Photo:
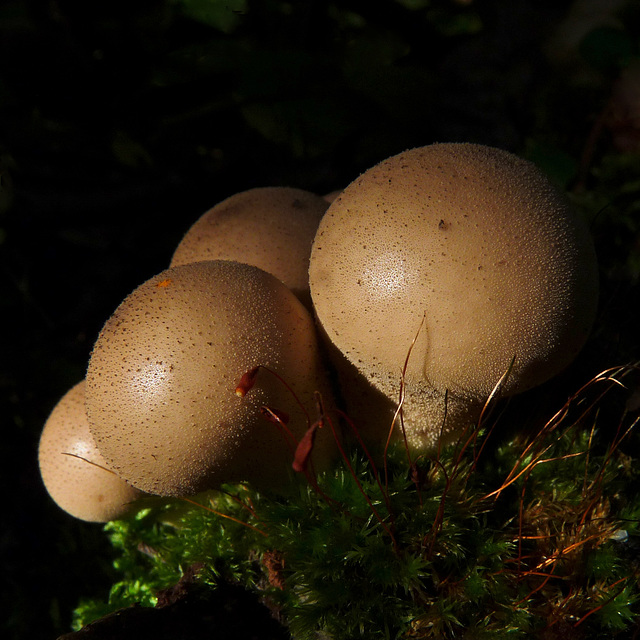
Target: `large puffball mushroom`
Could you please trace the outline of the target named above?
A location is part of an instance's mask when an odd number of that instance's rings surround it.
[[[308,421],[299,401],[307,410],[312,424],[317,418],[315,395],[316,390],[330,407],[330,395],[321,362],[313,319],[299,300],[276,277],[256,267],[231,261],[205,261],[169,268],[139,286],[121,304],[106,323],[94,345],[87,372],[87,414],[96,443],[113,469],[135,486],[152,494],[173,496],[187,495],[218,487],[221,483],[249,480],[257,489],[286,487],[292,465],[291,443],[281,434],[282,426],[266,421],[262,407],[289,415],[288,428],[299,441],[307,431]],[[329,428],[317,430],[313,460],[316,471],[327,465],[336,447]],[[253,388],[242,398],[235,391],[244,374],[260,366]]]
[[[309,257],[313,240],[319,223],[329,203],[320,196],[304,190],[286,187],[265,187],[247,190],[231,196],[218,204],[201,216],[187,232],[175,251],[170,266],[177,266],[198,261],[219,259],[236,261],[256,266],[276,276],[287,286],[310,308],[310,298],[308,280]]]
[[[39,443],[38,456],[41,475],[46,488],[51,497],[63,510],[77,518],[92,522],[104,522],[128,516],[135,508],[134,502],[145,494],[131,486],[108,469],[106,462],[96,447],[90,432],[85,409],[85,382],[82,381],[69,390],[57,404],[46,421]]]
[[[310,285],[315,312],[329,341],[359,373],[394,401],[399,400],[402,369],[408,356],[405,378],[404,415],[411,443],[418,448],[434,444],[442,427],[451,434],[477,415],[484,401],[507,372],[501,391],[504,395],[519,392],[544,382],[569,364],[584,344],[595,316],[598,287],[596,257],[588,233],[559,193],[534,165],[502,150],[475,144],[436,144],[407,151],[383,161],[360,176],[332,203],[320,224],[311,254]]]

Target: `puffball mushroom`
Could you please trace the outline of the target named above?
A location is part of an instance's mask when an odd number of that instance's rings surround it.
[[[384,161],[362,174],[331,204],[318,229],[310,260],[310,288],[317,317],[329,341],[359,374],[396,403],[399,397],[401,375],[406,358],[404,415],[411,445],[421,448],[434,445],[442,429],[451,436],[477,415],[483,402],[506,373],[502,394],[518,393],[546,381],[567,366],[583,346],[594,320],[598,291],[596,258],[589,234],[563,198],[534,165],[507,152],[482,145],[441,143],[406,151]]]
[[[298,441],[307,430],[307,418],[298,401],[306,408],[313,423],[317,417],[314,392],[319,392],[329,408],[331,400],[320,358],[313,319],[291,291],[274,276],[254,266],[228,261],[205,261],[169,268],[142,284],[125,299],[104,326],[94,346],[87,369],[87,410],[91,431],[101,452],[118,474],[143,491],[164,496],[183,496],[218,487],[222,483],[248,480],[257,488],[284,488],[290,477],[293,456],[290,444],[281,432],[281,426],[266,421],[262,407],[289,415],[288,427]],[[335,443],[328,428],[318,430],[312,459],[316,469],[322,468],[333,455]],[[243,376],[256,367],[260,367],[254,387],[242,398],[235,391]]]
[[[188,231],[174,253],[170,266],[177,266],[197,261],[221,259],[241,262],[259,267],[277,277],[287,286],[310,308],[310,298],[308,280],[308,269],[311,246],[319,223],[328,206],[327,202],[320,196],[304,190],[285,187],[266,187],[247,190],[231,196],[207,211]]]
[[[53,500],[64,510],[75,517],[89,522],[105,522],[127,516],[135,509],[133,502],[145,495],[108,470],[106,462],[96,447],[90,432],[85,409],[85,382],[81,381],[64,395],[53,410],[47,420],[40,438],[38,456],[41,475],[46,488]]]

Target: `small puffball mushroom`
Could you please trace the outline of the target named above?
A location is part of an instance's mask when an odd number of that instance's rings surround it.
[[[90,432],[85,409],[85,382],[82,381],[69,390],[56,405],[46,422],[40,439],[38,454],[41,475],[48,493],[61,508],[75,517],[89,522],[104,522],[128,516],[135,508],[134,502],[145,494],[131,486],[108,469],[106,462],[96,447]]]
[[[104,326],[94,346],[87,371],[87,414],[97,445],[114,470],[136,487],[157,495],[180,496],[218,487],[222,483],[248,480],[258,488],[284,488],[290,477],[293,454],[281,426],[265,420],[263,406],[289,415],[288,428],[299,441],[307,430],[307,418],[283,380],[289,385],[308,413],[312,424],[317,418],[314,392],[319,392],[329,408],[331,400],[320,357],[313,318],[292,292],[275,277],[254,266],[228,261],[205,261],[169,268],[141,285],[125,299]],[[316,471],[327,465],[336,447],[329,428],[318,429],[312,458]],[[242,398],[235,391],[243,375],[260,365],[281,376],[259,368],[254,387]]]
[[[236,261],[256,266],[276,276],[288,287],[310,308],[308,277],[309,255],[318,225],[329,203],[318,195],[299,189],[284,187],[256,188],[235,194],[215,206],[204,214],[188,231],[174,253],[170,266],[177,266],[198,261],[219,259]]]
[[[558,192],[534,165],[502,150],[475,144],[435,144],[394,155],[361,175],[331,204],[319,227],[311,253],[310,284],[315,311],[327,338],[359,373],[394,401],[398,401],[402,369],[407,358],[404,414],[410,440],[417,448],[435,444],[446,416],[445,432],[453,433],[479,413],[480,407],[506,372],[510,372],[501,389],[503,394],[517,393],[544,382],[568,365],[584,344],[593,322],[597,303],[598,281],[595,253],[587,231]]]

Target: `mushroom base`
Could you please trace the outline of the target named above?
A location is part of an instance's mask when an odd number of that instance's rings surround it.
[[[336,371],[347,415],[367,447],[374,455],[383,453],[386,443],[402,439],[402,428],[404,427],[407,443],[413,451],[431,450],[450,443],[477,423],[484,405],[481,401],[449,393],[445,394],[433,388],[424,381],[417,381],[407,377],[404,381],[404,396],[401,414],[398,410],[401,396],[402,375],[399,371],[397,379],[390,377],[386,380],[376,377],[367,377],[333,345],[327,341],[329,357]]]

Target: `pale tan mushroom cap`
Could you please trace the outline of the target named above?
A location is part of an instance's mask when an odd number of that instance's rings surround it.
[[[407,378],[426,384],[442,394],[447,390],[474,401],[487,396],[515,358],[513,369],[504,391],[511,394],[541,383],[565,368],[583,346],[594,319],[597,302],[597,266],[593,247],[587,232],[562,197],[534,165],[502,150],[471,144],[436,144],[403,152],[378,164],[354,181],[330,207],[320,225],[312,251],[310,270],[311,291],[316,314],[329,339],[379,388],[395,397],[402,368],[414,336],[418,335],[407,369]]]
[[[105,468],[107,463],[97,449],[90,432],[85,409],[85,384],[83,380],[66,393],[53,410],[46,422],[40,439],[38,455],[41,475],[46,488],[53,500],[64,510],[75,517],[89,522],[105,522],[127,516],[134,508],[132,503],[144,494]]]
[[[304,190],[286,187],[256,188],[235,194],[210,209],[190,228],[174,253],[170,266],[177,266],[197,261],[221,259],[242,262],[256,266],[276,276],[300,298],[305,304],[309,305],[308,269],[311,246],[319,223],[329,203],[318,195]]]
[[[243,374],[261,364],[278,372],[294,390],[315,421],[313,392],[317,390],[330,402],[318,351],[313,319],[295,296],[275,277],[253,266],[227,261],[209,261],[169,268],[146,282],[126,298],[106,324],[94,346],[87,373],[87,408],[91,429],[104,456],[119,474],[141,489],[158,495],[187,495],[228,482],[250,480],[259,488],[280,485],[288,480],[293,454],[276,426],[264,420],[259,410],[264,405],[290,414],[289,428],[300,438],[307,428],[305,416],[283,384],[265,371],[260,372],[254,388],[242,399],[234,391]],[[321,466],[334,451],[334,442],[327,428],[317,437],[315,462]]]

